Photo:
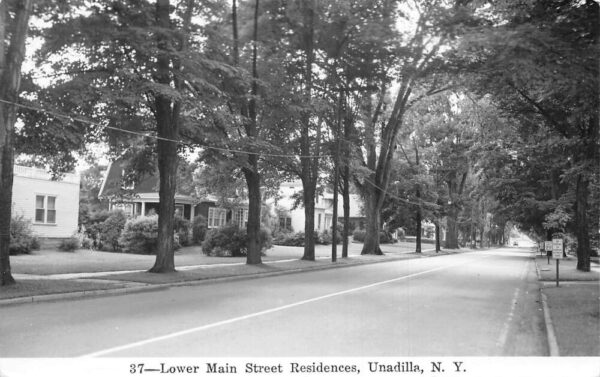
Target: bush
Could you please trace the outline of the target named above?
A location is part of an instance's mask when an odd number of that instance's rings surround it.
[[[380,244],[385,244],[396,243],[397,241],[392,235],[390,232],[386,231],[380,231],[379,237],[380,239]]]
[[[123,211],[118,210],[112,212],[108,218],[101,224],[100,229],[100,237],[101,243],[105,246],[110,246],[112,249],[112,251],[119,251],[120,249],[119,238],[124,228],[127,221],[127,217]]]
[[[190,233],[192,225],[189,221],[179,216],[176,216],[174,222],[174,227],[177,238],[177,243],[180,246],[187,246],[191,244],[191,240]]]
[[[259,233],[259,242],[261,246],[261,252],[264,254],[265,251],[273,247],[273,240],[272,236],[271,231],[269,228],[265,227],[261,227]]]
[[[154,215],[153,216],[141,217],[128,220],[125,225],[121,235],[118,241],[124,252],[142,254],[156,254],[158,235],[158,216]]]
[[[80,248],[80,243],[79,238],[75,237],[71,237],[61,241],[58,247],[59,250],[64,251],[71,252],[76,250]]]
[[[364,242],[366,233],[366,230],[362,229],[355,229],[353,233],[353,240],[359,242]]]
[[[78,234],[78,238],[81,246],[81,248],[90,249],[91,249],[93,245],[93,241],[84,234]]]
[[[200,244],[205,238],[207,230],[207,221],[205,217],[201,215],[197,215],[199,216],[194,217],[192,224],[192,242],[195,244]]]
[[[380,244],[392,243],[396,243],[397,241],[396,239],[392,237],[391,233],[384,231],[380,231],[379,237],[380,239]],[[359,242],[364,242],[366,234],[366,230],[362,229],[356,229],[353,233],[353,240]]]
[[[246,255],[247,251],[247,236],[246,229],[240,228],[234,224],[229,224],[220,228],[211,230],[206,234],[206,238],[202,243],[202,250],[205,255],[214,256],[228,256],[237,257]],[[272,246],[272,239],[271,234],[266,228],[260,228],[259,241],[261,248],[261,253]]]
[[[18,215],[11,218],[9,251],[10,255],[29,254],[31,251],[39,248],[39,241],[35,236],[31,227],[31,222],[22,215]]]
[[[316,244],[327,245],[331,245],[333,241],[333,233],[330,231],[324,231],[318,233],[316,241]],[[338,230],[337,234],[336,243],[341,245],[342,241],[342,235]]]
[[[273,238],[272,243],[276,245],[289,246],[304,246],[304,232],[296,232],[296,233],[289,231],[285,231],[279,230]]]
[[[102,242],[100,238],[101,230],[102,225],[107,218],[111,215],[111,212],[104,210],[91,213],[84,224],[84,233],[88,238],[92,240],[92,246],[97,249],[102,249]]]

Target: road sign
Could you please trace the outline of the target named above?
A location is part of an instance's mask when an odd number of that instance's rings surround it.
[[[558,239],[558,238],[552,240],[552,255],[553,259],[562,259],[563,257],[563,239]]]
[[[552,241],[545,241],[545,251],[551,251],[553,250]]]

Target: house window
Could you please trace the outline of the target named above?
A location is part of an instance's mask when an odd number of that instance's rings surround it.
[[[124,168],[121,172],[121,189],[124,190],[133,190],[135,187],[135,182],[127,182],[127,178],[125,170]]]
[[[134,213],[134,207],[132,203],[113,203],[111,207],[112,210],[118,210],[122,211],[128,216],[132,216]]]
[[[332,226],[332,215],[325,215],[325,230],[329,230]]]
[[[320,230],[321,228],[321,224],[322,216],[319,212],[318,216],[317,229]]]
[[[292,220],[291,217],[287,216],[280,216],[279,219],[279,225],[280,229],[283,229],[292,230],[291,221]]]
[[[247,224],[248,218],[248,209],[239,208],[239,209],[234,210],[233,215],[233,221],[237,226],[241,228],[245,228]]]
[[[207,227],[211,229],[214,228],[218,228],[226,224],[226,213],[227,213],[226,209],[213,207],[209,207],[208,212]]]
[[[35,218],[35,222],[39,223],[56,224],[56,197],[54,196],[36,195],[36,203]]]

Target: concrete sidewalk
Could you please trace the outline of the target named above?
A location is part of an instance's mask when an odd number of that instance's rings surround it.
[[[558,287],[556,283],[556,260],[551,259],[549,264],[546,257],[538,254],[535,258],[541,287],[542,304],[543,304],[551,356],[600,356],[600,266],[596,259],[592,264],[591,272],[581,272],[576,269],[577,258],[571,256],[559,262]]]

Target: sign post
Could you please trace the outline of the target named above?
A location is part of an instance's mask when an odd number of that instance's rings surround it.
[[[547,256],[548,260],[548,264],[550,264],[550,258],[552,254],[553,247],[552,245],[552,241],[545,241],[544,246],[545,244],[545,249]]]
[[[559,284],[559,263],[562,258],[563,260],[563,239],[557,238],[552,240],[552,256],[556,261],[556,285],[558,288]]]

